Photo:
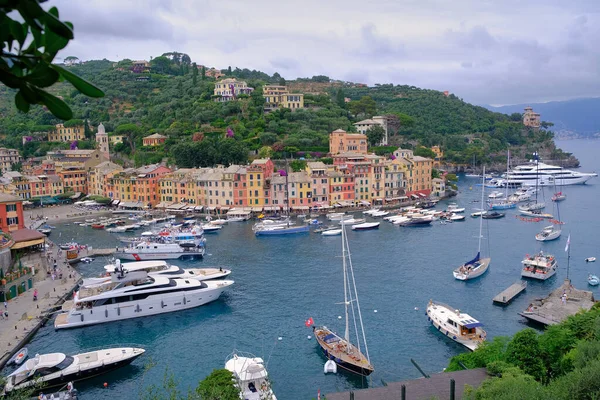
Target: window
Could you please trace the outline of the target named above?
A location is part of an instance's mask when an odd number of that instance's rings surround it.
[[[16,204],[7,204],[6,207],[6,211],[9,212],[16,212],[17,208]]]
[[[18,217],[9,217],[11,218],[7,218],[7,225],[18,225]]]

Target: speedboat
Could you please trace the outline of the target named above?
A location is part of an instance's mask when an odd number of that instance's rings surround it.
[[[483,324],[469,315],[442,303],[435,302],[430,299],[426,313],[428,319],[436,329],[449,338],[473,351],[486,340],[486,332],[482,329]]]
[[[80,262],[86,263],[90,263],[95,260],[94,259],[89,257],[84,257],[80,259]]]
[[[407,227],[416,226],[421,226],[430,225],[433,221],[433,216],[422,216],[424,217],[420,217],[410,218],[404,221],[394,222],[394,224],[401,226]]]
[[[210,224],[217,225],[224,225],[228,223],[228,220],[218,218],[220,219],[210,220],[209,222]]]
[[[556,273],[558,266],[557,262],[554,256],[549,254],[545,254],[541,251],[531,257],[528,253],[522,261],[523,267],[521,274],[522,277],[531,278],[541,280],[546,280],[553,276]]]
[[[553,219],[553,215],[548,213],[544,213],[539,210],[529,211],[523,210],[519,210],[520,214],[526,216],[537,218]]]
[[[564,194],[561,192],[556,192],[551,199],[552,201],[557,202],[561,201],[566,200],[566,194]]]
[[[481,216],[486,214],[488,212],[486,211],[477,211],[479,212],[475,212],[471,213],[471,217],[478,218],[476,217],[481,217]]]
[[[505,217],[505,213],[500,213],[496,211],[492,211],[484,214],[482,216],[483,219],[497,219]]]
[[[376,212],[380,211],[380,208],[373,208],[366,211],[363,211],[363,214],[370,215]]]
[[[232,373],[235,385],[240,392],[239,399],[256,400],[277,400],[271,386],[267,371],[264,365],[264,360],[249,354],[244,355],[233,353],[225,363],[225,368]]]
[[[72,301],[63,303],[62,312],[56,318],[54,324],[55,329],[77,328],[85,326],[159,314],[193,308],[209,303],[218,299],[223,291],[235,282],[228,280],[202,281],[195,279],[176,279],[165,276],[150,274],[144,271],[127,272],[123,267],[116,272],[111,273],[110,279],[92,281],[82,286],[74,295]]]
[[[561,230],[558,226],[554,225],[550,225],[542,229],[542,231],[538,233],[535,237],[537,241],[551,241],[556,239],[560,236],[562,231]]]
[[[51,234],[52,230],[49,228],[39,228],[38,231],[39,232],[47,236],[49,236]]]
[[[452,203],[448,205],[447,210],[448,212],[455,213],[463,213],[465,210],[465,208],[461,207],[459,207],[456,203]]]
[[[585,262],[594,262],[596,261],[596,257],[589,257],[585,259]]]
[[[452,213],[448,218],[449,220],[454,222],[457,221],[464,221],[466,216],[457,214]]]
[[[351,225],[360,224],[366,222],[366,219],[364,218],[355,218],[351,216],[348,217],[350,218],[344,218],[339,221],[339,224]]]
[[[222,225],[215,225],[211,223],[207,223],[209,224],[203,224],[202,227],[204,233],[217,233],[222,229]]]
[[[375,218],[380,217],[384,217],[388,215],[389,213],[389,211],[381,210],[376,212],[375,212],[370,215]]]
[[[326,216],[327,219],[331,221],[341,220],[345,215],[344,211],[340,213],[328,213]]]
[[[597,286],[600,284],[600,280],[597,275],[590,274],[588,277],[588,284],[592,286]]]
[[[142,242],[131,247],[127,247],[115,253],[114,257],[126,260],[138,261],[161,260],[187,258],[202,258],[205,253],[205,249],[203,245],[197,245],[193,243],[180,243],[182,244],[172,243]]]
[[[72,381],[77,381],[96,376],[129,364],[144,353],[145,349],[124,347],[122,348],[109,348],[70,356],[63,353],[36,354],[35,358],[30,358],[27,362],[7,377],[4,392],[8,393],[14,390],[34,387],[36,389],[56,387],[62,386]]]
[[[488,195],[488,198],[493,199],[495,199],[502,198],[504,195],[505,194],[499,191],[494,191]]]
[[[370,223],[364,222],[366,223],[355,224],[357,225],[352,225],[352,230],[365,230],[378,229],[380,225],[380,222],[368,222]]]
[[[321,232],[321,235],[324,236],[334,236],[341,235],[342,231],[342,229],[340,228],[338,229],[328,229]]]

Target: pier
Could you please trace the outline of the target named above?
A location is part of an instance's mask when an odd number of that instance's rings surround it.
[[[565,279],[564,283],[545,298],[534,301],[528,308],[519,314],[529,320],[545,325],[551,325],[558,324],[581,310],[589,310],[595,302],[592,292],[581,290],[574,288],[569,279]]]
[[[520,281],[513,284],[509,287],[501,292],[493,298],[493,303],[501,305],[507,305],[517,296],[524,291],[527,287],[527,281]]]
[[[87,257],[92,258],[96,257],[109,256],[113,255],[116,251],[116,248],[98,248],[100,249],[93,248],[84,249],[79,251],[78,257],[73,259],[67,260],[68,263],[72,265],[79,263],[82,259]]]

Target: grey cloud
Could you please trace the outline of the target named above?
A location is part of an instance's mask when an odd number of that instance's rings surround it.
[[[496,46],[497,42],[496,38],[492,36],[484,26],[477,25],[468,30],[464,30],[458,31],[450,30],[446,33],[448,37],[459,45],[467,48],[489,50]]]
[[[473,67],[473,63],[471,62],[465,62],[467,61],[461,63],[461,65],[462,68],[471,68]]]
[[[376,27],[371,23],[364,25],[360,28],[361,46],[357,51],[360,55],[367,56],[372,56],[378,59],[396,58],[405,55],[404,47],[402,43],[394,43],[393,40],[378,33]]]
[[[285,70],[290,70],[297,67],[298,65],[298,61],[294,59],[290,58],[281,57],[277,57],[277,58],[270,60],[270,64],[275,68],[277,68]]]

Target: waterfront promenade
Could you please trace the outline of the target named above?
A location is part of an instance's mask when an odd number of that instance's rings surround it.
[[[81,277],[65,260],[65,251],[58,257],[58,245],[47,250],[50,254],[50,263],[45,252],[34,252],[24,256],[20,260],[23,266],[32,266],[35,272],[33,287],[15,298],[7,302],[7,309],[8,317],[0,319],[0,367],[3,367],[10,357],[24,345],[46,321],[46,316],[55,309],[55,305],[60,304],[68,297]],[[57,259],[57,270],[62,271],[62,279],[56,278],[52,280],[53,259]],[[33,297],[35,289],[37,289],[38,300],[34,302]]]

